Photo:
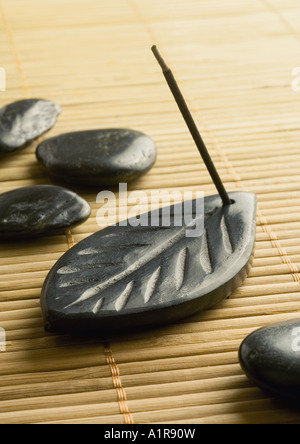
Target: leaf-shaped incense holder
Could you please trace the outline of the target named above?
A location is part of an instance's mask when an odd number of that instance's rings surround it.
[[[224,206],[219,196],[211,196],[204,199],[204,229],[199,237],[188,237],[187,232],[203,222],[203,214],[198,214],[197,208],[198,201],[193,201],[193,221],[183,226],[175,226],[175,216],[178,212],[178,206],[171,207],[171,226],[133,227],[130,221],[100,231],[76,245],[61,258],[48,275],[42,291],[42,307],[46,329],[59,332],[90,331],[102,332],[115,331],[166,324],[186,317],[214,305],[231,294],[245,279],[251,266],[255,241],[256,213],[256,196],[250,193],[236,192],[228,194],[234,203]],[[162,221],[163,215],[162,209],[148,214],[150,220]]]

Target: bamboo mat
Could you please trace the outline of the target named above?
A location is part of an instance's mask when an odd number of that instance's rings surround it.
[[[209,424],[300,423],[299,412],[290,409],[251,384],[240,369],[237,353],[242,339],[258,327],[300,316],[300,209],[300,150],[300,93],[292,89],[292,70],[300,64],[300,9],[298,0],[84,0],[0,0],[0,24],[1,32],[0,65],[6,69],[8,90],[0,93],[1,106],[27,96],[55,100],[64,109],[56,125],[46,137],[76,130],[116,127],[137,129],[148,134],[157,142],[158,156],[156,165],[145,177],[130,185],[130,189],[203,190],[207,195],[216,193],[214,188],[150,50],[151,44],[157,44],[176,76],[227,189],[252,191],[257,194],[259,203],[255,262],[249,278],[230,298],[215,308],[173,325],[123,337],[84,338],[52,335],[44,332],[39,301],[41,288],[48,271],[68,248],[98,230],[96,215],[100,205],[96,203],[97,190],[75,190],[88,200],[93,209],[92,216],[85,224],[64,235],[0,247],[0,326],[7,331],[7,351],[0,353],[0,424],[50,423],[125,424],[158,423]],[[19,152],[1,160],[0,193],[23,186],[51,182],[34,159],[37,141]]]

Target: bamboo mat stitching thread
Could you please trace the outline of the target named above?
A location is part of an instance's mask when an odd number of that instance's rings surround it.
[[[70,249],[75,245],[75,241],[71,231],[69,228],[67,231],[66,229],[66,235],[68,246],[69,250]]]
[[[128,3],[134,11],[138,19],[141,23],[146,29],[148,33],[152,40],[153,44],[155,43],[156,38],[154,32],[153,32],[151,27],[147,20],[144,18],[138,6],[135,2],[135,0],[127,0]]]
[[[282,258],[283,262],[287,264],[291,270],[292,275],[295,281],[300,282],[300,278],[299,271],[296,265],[292,263],[286,252],[285,248],[282,248],[275,233],[271,231],[271,230],[266,219],[262,214],[260,210],[258,212],[263,230],[270,236],[271,241],[272,245],[278,249]],[[261,1],[269,11],[276,15],[289,32],[299,43],[300,37],[298,34],[288,21],[274,5],[267,0],[261,0]]]
[[[284,264],[288,266],[291,274],[295,282],[300,282],[300,276],[299,271],[296,265],[292,262],[285,249],[281,245],[277,235],[272,230],[269,225],[266,217],[264,217],[258,205],[257,208],[257,214],[259,222],[263,230],[269,237],[273,248],[278,250],[279,255]],[[242,189],[246,191],[245,187],[240,176],[236,172],[232,164],[229,160],[223,148],[221,148],[211,133],[206,126],[206,133],[209,134],[210,139],[213,146],[223,159],[226,167],[233,177],[235,183]]]
[[[30,97],[30,92],[25,76],[22,66],[19,53],[17,47],[16,43],[11,26],[7,18],[3,7],[2,0],[0,0],[0,12],[5,31],[6,31],[10,43],[17,67],[19,77],[20,81],[24,94],[24,98],[29,99]]]
[[[288,21],[274,5],[267,0],[261,0],[262,4],[272,13],[276,15],[280,21],[286,28],[290,34],[294,37],[295,37],[298,42],[300,41],[300,37],[298,34]]]
[[[106,361],[110,368],[111,373],[114,386],[117,392],[118,398],[119,407],[120,411],[124,418],[125,424],[134,424],[133,418],[129,410],[127,402],[127,398],[126,393],[121,381],[120,372],[119,368],[114,358],[110,344],[106,343],[104,346]]]
[[[17,67],[21,86],[23,90],[25,100],[26,99],[30,99],[31,97],[30,91],[22,65],[19,52],[17,46],[13,33],[11,26],[6,16],[1,0],[0,1],[0,12],[6,33],[7,33],[12,49],[15,60]],[[69,249],[76,244],[75,243],[71,230],[66,230],[66,238]],[[44,139],[44,137],[40,137],[37,142],[41,143]]]
[[[120,377],[120,372],[113,355],[111,348],[109,344],[105,344],[105,351],[106,361],[110,368],[112,376],[113,384],[116,389],[118,395],[120,411],[124,417],[125,424],[133,424],[133,418],[128,409],[126,392],[122,385]],[[0,12],[6,33],[7,33],[13,52],[18,71],[20,81],[23,91],[25,99],[29,99],[31,95],[22,66],[19,53],[17,47],[10,24],[5,14],[1,0],[0,1]],[[76,244],[73,236],[71,230],[66,230],[66,238],[69,250]],[[45,140],[41,136],[38,141]]]
[[[289,268],[291,274],[295,282],[300,282],[300,276],[298,268],[291,260],[288,255],[286,250],[282,247],[276,234],[271,229],[266,218],[263,215],[258,204],[257,214],[259,222],[263,230],[269,237],[273,248],[277,250],[281,259]],[[209,136],[211,143],[215,150],[223,160],[226,167],[229,172],[233,177],[234,181],[241,189],[245,190],[245,188],[241,178],[236,172],[232,164],[229,160],[223,148],[221,148],[212,134],[204,120],[203,116],[201,116],[202,122],[204,122],[204,130]],[[147,31],[153,41],[156,40],[155,34],[146,19],[144,18],[134,0],[127,0],[132,6],[136,13],[139,20],[144,24]],[[293,30],[288,23],[274,7],[274,9],[266,2],[266,6],[279,16],[291,33],[298,38],[297,34]],[[193,106],[193,102],[189,100],[194,110],[199,114],[199,110]],[[260,0],[264,2],[265,0]]]

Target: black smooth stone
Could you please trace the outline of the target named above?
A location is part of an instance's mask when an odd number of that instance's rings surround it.
[[[170,323],[211,307],[230,295],[246,278],[252,264],[256,227],[256,196],[250,193],[237,192],[229,194],[234,204],[225,206],[219,196],[209,196],[204,199],[191,201],[192,222],[185,219],[181,227],[175,223],[175,217],[180,209],[179,205],[170,207],[170,226],[162,223],[165,213],[162,209],[145,214],[149,220],[158,222],[148,226],[136,226],[136,220],[130,219],[118,225],[105,228],[77,244],[60,259],[50,272],[43,286],[41,302],[46,330],[61,332],[112,332],[151,327]],[[199,223],[199,230],[196,237],[187,237],[187,232]],[[204,215],[196,208],[199,203],[204,204]]]
[[[27,143],[37,138],[52,128],[56,121],[57,117],[61,112],[61,108],[55,103],[51,101],[36,99],[26,99],[9,104],[0,110],[0,153],[12,152],[22,147]]]
[[[27,187],[11,191],[0,195],[0,240],[16,240],[48,234],[60,233],[67,229],[78,225],[87,220],[91,213],[91,209],[88,203],[78,195],[70,191],[60,187],[49,185],[40,185]]]
[[[275,324],[261,328],[255,331],[247,337],[240,346],[239,355],[240,364],[247,375],[253,382],[261,388],[266,390],[274,395],[295,403],[300,403],[300,319]]]
[[[50,175],[57,179],[72,183],[90,186],[112,186],[124,182],[129,182],[136,179],[146,173],[154,165],[156,158],[156,147],[152,139],[142,133],[133,130],[115,129],[108,129],[104,130],[95,130],[70,133],[51,138],[41,143],[37,149],[37,158],[44,166]]]

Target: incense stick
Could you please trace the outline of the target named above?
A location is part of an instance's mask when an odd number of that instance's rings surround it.
[[[217,189],[224,205],[230,205],[232,202],[227,193],[220,177],[211,158],[188,107],[171,70],[167,65],[154,44],[152,51],[162,69],[163,73],[185,121],[200,153],[206,166]]]

